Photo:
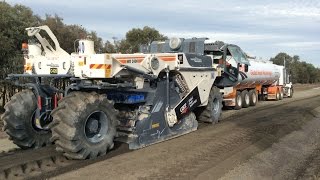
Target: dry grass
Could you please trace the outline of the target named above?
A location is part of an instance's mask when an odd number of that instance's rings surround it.
[[[293,86],[295,91],[298,90],[296,91],[301,91],[314,88],[320,87],[320,83],[315,83],[317,84],[294,84]]]

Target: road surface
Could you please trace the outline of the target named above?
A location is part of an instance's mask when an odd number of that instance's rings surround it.
[[[162,179],[276,179],[315,179],[320,178],[320,88],[313,88],[296,92],[294,99],[287,98],[281,101],[260,102],[256,107],[252,107],[238,111],[232,110],[224,111],[222,122],[213,126],[208,124],[201,124],[198,131],[167,141],[134,151],[126,153],[77,169],[69,171],[51,178],[55,179]]]

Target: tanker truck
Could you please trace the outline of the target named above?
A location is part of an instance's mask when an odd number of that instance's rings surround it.
[[[250,106],[254,106],[258,103],[258,99],[263,100],[281,100],[285,97],[293,97],[293,88],[292,84],[289,80],[289,76],[286,71],[285,67],[273,64],[269,61],[260,60],[254,59],[250,59],[249,62],[250,66],[244,65],[240,65],[239,68],[238,82],[232,87],[224,87],[224,94],[223,98],[224,106],[230,107],[234,107],[234,109],[238,110],[242,108],[246,108]],[[229,64],[227,64],[227,68],[232,67],[232,62]]]

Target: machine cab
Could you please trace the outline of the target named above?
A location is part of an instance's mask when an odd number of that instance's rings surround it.
[[[248,70],[250,65],[250,63],[247,58],[245,53],[243,52],[239,46],[231,44],[225,44],[224,42],[220,41],[211,42],[206,40],[205,45],[205,49],[204,54],[213,56],[213,60],[214,64],[219,64],[219,66],[223,68],[223,72],[221,76],[216,79],[216,86],[221,87],[229,87],[233,86],[238,83],[238,82],[244,74],[249,71]]]

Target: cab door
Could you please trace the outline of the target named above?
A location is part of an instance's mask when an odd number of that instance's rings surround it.
[[[230,67],[226,66],[226,71],[229,72],[231,71],[231,75],[236,77],[234,78],[238,80],[239,80],[239,73],[241,76],[243,80],[245,76],[246,78],[246,72],[248,72],[250,64],[250,63],[245,54],[241,49],[241,48],[235,45],[228,45],[228,51],[232,57],[233,63],[235,67]],[[232,75],[232,72],[236,72],[234,73]],[[231,70],[232,69],[234,70]]]
[[[215,84],[219,87],[230,87],[234,86],[240,82],[243,78],[243,77],[244,72],[248,72],[248,68],[250,64],[245,54],[241,49],[241,48],[235,45],[228,44],[223,47],[222,48],[224,65],[223,63],[224,71],[221,77],[216,80]],[[242,79],[239,79],[239,77],[242,77]]]

